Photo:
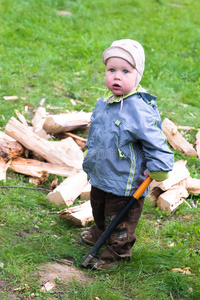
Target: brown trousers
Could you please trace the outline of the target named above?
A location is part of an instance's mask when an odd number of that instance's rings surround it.
[[[102,259],[106,259],[115,260],[124,258],[131,257],[131,249],[136,240],[136,235],[135,230],[137,226],[139,219],[141,215],[144,203],[144,197],[139,198],[141,199],[135,201],[133,205],[127,214],[108,239],[106,245],[106,246],[100,256]],[[117,196],[110,193],[107,193],[99,189],[92,186],[91,193],[91,203],[95,224],[95,225],[90,228],[90,232],[95,241],[97,241],[103,232],[122,209],[130,199],[130,197],[121,196]]]

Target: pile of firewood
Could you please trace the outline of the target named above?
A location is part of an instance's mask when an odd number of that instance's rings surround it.
[[[47,179],[49,174],[53,174],[67,177],[60,185],[52,184],[52,190],[46,197],[47,200],[52,202],[57,205],[65,205],[68,207],[72,205],[77,197],[81,198],[84,203],[76,207],[71,207],[59,212],[59,216],[80,225],[85,225],[92,220],[92,214],[89,202],[84,202],[89,199],[90,185],[88,182],[86,173],[82,169],[86,140],[79,135],[72,133],[77,130],[82,133],[87,134],[90,123],[91,113],[82,112],[72,112],[56,115],[48,115],[46,111],[43,107],[39,107],[30,123],[25,119],[23,115],[16,111],[18,120],[14,117],[11,118],[5,127],[5,132],[0,131],[0,180],[6,181],[6,173],[7,169],[29,176],[31,182],[35,184],[41,184]],[[164,210],[172,211],[179,205],[188,194],[193,192],[200,193],[200,187],[198,179],[192,179],[185,165],[185,162],[177,162],[174,166],[169,178],[161,183],[156,182],[152,182],[149,196],[152,202]],[[200,131],[198,131],[197,138],[195,145],[196,149],[184,139],[183,135],[179,132],[177,127],[169,120],[165,119],[163,122],[163,130],[170,145],[174,148],[186,155],[193,155],[200,158]],[[195,187],[191,187],[194,183]]]
[[[37,184],[43,183],[47,179],[49,174],[53,174],[66,177],[62,184],[54,189],[46,198],[58,205],[71,205],[84,189],[87,184],[87,176],[82,169],[82,164],[84,156],[85,144],[86,140],[70,132],[70,130],[78,129],[84,131],[89,127],[90,121],[91,113],[79,112],[75,112],[57,115],[46,115],[45,108],[39,107],[32,121],[32,126],[29,126],[28,123],[21,114],[17,113],[20,122],[14,117],[11,118],[5,127],[5,132],[0,132],[0,156],[1,180],[6,181],[6,170],[11,169],[15,172],[21,173],[30,177],[30,182]]]
[[[175,210],[182,202],[186,202],[190,206],[186,199],[189,195],[189,193],[194,194],[200,194],[200,179],[192,178],[186,166],[186,161],[181,160],[174,163],[173,171],[169,172],[169,177],[167,180],[160,182],[153,181],[151,185],[148,197],[152,203],[156,206],[158,206],[161,210],[171,212]],[[162,124],[163,131],[167,139],[169,144],[175,149],[187,156],[194,156],[200,158],[200,131],[199,129],[196,135],[196,141],[193,147],[184,137],[178,130],[179,129],[185,130],[196,129],[189,127],[177,127],[173,122],[166,118],[165,118]],[[196,151],[194,147],[194,146],[196,147]]]

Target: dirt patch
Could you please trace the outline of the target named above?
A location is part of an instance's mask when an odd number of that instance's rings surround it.
[[[85,282],[89,279],[88,278],[84,272],[76,268],[72,265],[71,266],[55,262],[53,263],[48,263],[41,266],[39,272],[39,276],[38,283],[39,283],[41,287],[47,288],[51,289],[56,290],[56,283],[60,282],[65,284],[69,283],[74,280],[74,279],[78,281]]]

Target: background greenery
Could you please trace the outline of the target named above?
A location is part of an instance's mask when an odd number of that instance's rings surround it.
[[[2,131],[16,108],[30,121],[42,98],[46,99],[44,106],[51,113],[59,113],[68,110],[77,110],[92,111],[97,98],[101,96],[105,87],[104,76],[104,66],[101,60],[102,53],[115,39],[128,38],[137,40],[144,46],[146,57],[146,66],[141,85],[150,92],[158,96],[157,102],[162,118],[167,117],[178,125],[185,125],[200,128],[200,108],[199,104],[200,74],[199,58],[200,48],[199,38],[200,32],[200,1],[182,0],[173,1],[165,0],[108,0],[85,1],[73,0],[0,0],[0,126]],[[93,285],[90,281],[83,285],[75,280],[71,285],[60,284],[60,292],[52,296],[64,299],[120,299],[200,299],[200,286],[199,279],[200,269],[199,260],[200,248],[199,195],[190,195],[188,201],[197,204],[197,208],[189,208],[185,203],[173,214],[167,214],[151,206],[147,201],[137,230],[138,241],[133,249],[133,260],[118,271],[93,273],[86,271],[87,275],[93,277]],[[82,257],[89,250],[79,242],[80,229],[68,225],[53,214],[45,214],[62,209],[46,203],[44,192],[17,188],[4,189],[0,188],[0,276],[5,285],[0,299],[6,299],[7,290],[27,284],[31,286],[31,290],[25,290],[16,297],[28,300],[33,292],[36,299],[45,299],[50,296],[42,294],[34,278],[34,273],[40,265],[53,259],[70,258],[74,260],[75,267],[79,268]],[[6,183],[1,182],[2,187],[12,185],[30,187],[28,177],[8,172]],[[193,157],[187,158],[175,152],[175,159],[185,159],[192,176],[200,178],[200,161]],[[194,275],[189,276],[171,272],[172,268],[188,266]],[[186,135],[190,142],[194,143],[196,131]],[[17,95],[17,100],[7,101],[2,97]],[[51,176],[43,186],[49,187],[51,180],[55,177]],[[73,106],[69,99],[78,100],[77,105]]]

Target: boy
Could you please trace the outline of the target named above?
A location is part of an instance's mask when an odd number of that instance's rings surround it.
[[[94,111],[92,115],[88,139],[86,145],[88,151],[83,163],[83,169],[88,175],[92,186],[91,191],[91,203],[95,224],[88,231],[84,231],[81,235],[81,239],[85,242],[90,244],[94,244],[127,202],[148,174],[152,178],[158,181],[165,180],[168,176],[168,172],[172,170],[173,164],[173,154],[168,148],[165,137],[162,131],[160,118],[155,101],[156,97],[146,92],[139,84],[143,74],[145,57],[143,48],[140,43],[129,39],[114,41],[112,45],[103,52],[102,60],[106,67],[106,83],[107,89],[104,96],[97,101]],[[146,191],[139,200],[134,202],[133,206],[125,217],[108,239],[106,246],[100,255],[91,261],[91,268],[101,270],[115,267],[121,262],[130,260],[131,256],[131,249],[136,240],[136,235],[135,230],[139,220],[147,191]]]

